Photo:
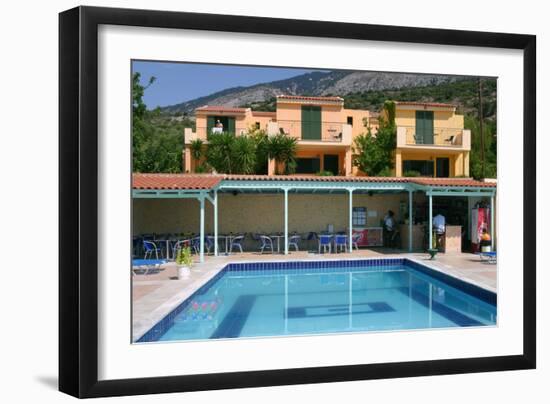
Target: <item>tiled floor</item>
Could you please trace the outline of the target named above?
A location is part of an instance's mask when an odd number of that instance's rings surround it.
[[[287,256],[279,254],[238,253],[227,256],[223,255],[218,257],[207,256],[204,263],[195,263],[187,279],[178,280],[176,267],[173,263],[167,264],[157,273],[145,275],[135,275],[133,279],[132,291],[133,309],[133,333],[134,339],[138,338],[196,290],[219,272],[228,262],[243,262],[301,260],[327,260],[396,257],[405,257],[414,259],[443,272],[492,291],[497,291],[497,265],[481,262],[477,255],[467,253],[445,254],[438,254],[435,260],[431,261],[426,253],[407,253],[384,249],[357,250],[352,253],[326,254],[309,253],[304,251],[292,252]]]

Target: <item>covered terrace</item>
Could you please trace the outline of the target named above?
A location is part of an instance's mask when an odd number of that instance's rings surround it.
[[[406,210],[408,217],[408,251],[413,251],[413,196],[419,194],[426,198],[428,203],[428,228],[432,229],[433,205],[433,198],[439,196],[480,197],[489,198],[491,210],[494,206],[497,184],[461,178],[346,177],[338,176],[327,177],[317,176],[279,176],[192,174],[142,174],[134,173],[132,186],[134,199],[193,199],[199,202],[199,233],[200,237],[199,260],[204,263],[205,249],[205,220],[207,203],[211,205],[213,224],[213,255],[218,256],[220,252],[219,239],[219,216],[229,213],[219,209],[219,200],[221,195],[238,195],[249,196],[267,194],[278,194],[282,196],[282,212],[280,216],[283,238],[283,251],[285,255],[289,253],[289,213],[292,209],[292,204],[289,205],[289,195],[313,195],[320,198],[336,195],[347,198],[347,209],[338,211],[339,216],[345,215],[347,238],[347,248],[349,252],[353,251],[352,235],[354,198],[376,195],[405,195],[408,205]],[[432,232],[429,232],[429,245],[432,245]],[[494,232],[494,221],[491,226],[491,233]],[[494,243],[494,233],[491,238]],[[246,215],[244,211],[239,214]]]

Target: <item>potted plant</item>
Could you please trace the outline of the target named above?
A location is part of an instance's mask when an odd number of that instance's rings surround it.
[[[190,247],[182,247],[177,253],[175,261],[177,266],[177,271],[178,279],[187,279],[190,275],[190,269],[193,263],[193,260],[191,255],[191,251]]]

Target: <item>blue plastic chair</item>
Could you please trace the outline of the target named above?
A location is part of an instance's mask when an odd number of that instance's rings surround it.
[[[342,234],[339,234],[334,237],[335,252],[341,251],[344,252],[346,251],[347,243],[347,236]]]
[[[319,235],[318,242],[319,240],[318,250],[319,254],[321,253],[321,249],[322,247],[324,253],[326,253],[328,248],[328,252],[331,253],[332,251],[332,243],[333,235]]]
[[[290,236],[288,244],[290,249],[290,247],[294,247],[296,251],[299,251],[299,247],[298,244],[301,240],[302,238],[300,235],[296,234],[291,236]]]
[[[243,253],[242,241],[243,243],[245,236],[246,235],[239,235],[231,239],[231,242],[229,252],[232,253],[233,247],[239,248],[240,252]]]
[[[159,259],[159,251],[161,254],[161,258],[162,256],[162,250],[156,246],[154,242],[146,240],[143,240],[143,246],[145,251],[144,255],[144,259],[151,258],[153,254],[154,253],[157,260]]]
[[[268,248],[272,249],[271,250],[272,255],[274,253],[273,242],[271,238],[265,235],[260,235],[260,240],[262,244],[261,243],[260,249],[260,253],[263,254],[264,250],[264,249]]]

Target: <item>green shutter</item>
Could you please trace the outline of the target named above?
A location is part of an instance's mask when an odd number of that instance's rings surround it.
[[[312,106],[311,108],[310,117],[310,135],[312,139],[322,140],[321,139],[321,107],[316,106]]]
[[[228,121],[227,132],[232,133],[230,134],[235,134],[235,129],[236,131],[235,124],[235,118],[233,117],[228,117]]]
[[[433,111],[416,111],[416,140],[415,138],[417,144],[433,144],[434,136],[433,132],[434,128],[433,122],[434,116]]]
[[[215,117],[213,116],[207,116],[207,134],[208,136],[212,134],[212,129],[215,125]]]
[[[416,124],[415,133],[415,143],[418,144],[423,144],[424,142],[424,111],[416,111],[416,121],[415,126]]]
[[[303,105],[302,108],[302,139],[311,140],[321,140],[321,107],[317,106],[307,106]]]
[[[301,136],[302,139],[309,139],[309,113],[310,111],[309,106],[302,106],[301,109],[302,113],[301,114],[301,120],[302,118],[301,127],[302,131]]]
[[[434,115],[433,111],[424,111],[424,143],[427,144],[433,144],[434,142]]]

